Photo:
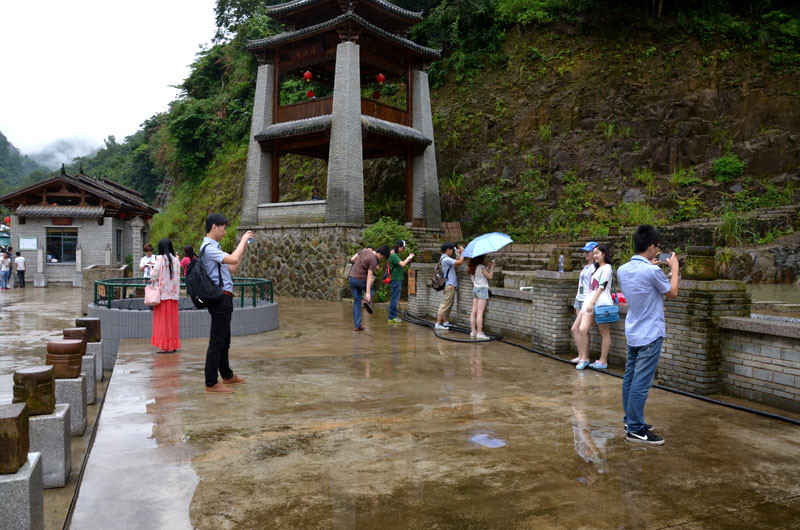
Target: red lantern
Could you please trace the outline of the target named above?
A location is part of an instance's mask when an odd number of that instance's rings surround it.
[[[6,216],[4,219],[5,224],[9,225],[10,223],[10,216]]]
[[[119,218],[121,219],[125,219],[126,217],[126,213],[124,212],[119,212]]]
[[[149,215],[145,215],[144,218],[145,221],[149,221],[151,218],[151,216]]]
[[[376,100],[380,98],[381,93],[377,91],[372,94],[372,99],[374,99]]]
[[[303,76],[306,81],[307,82],[311,82],[313,75],[310,71],[306,71],[303,75]]]
[[[309,99],[314,98],[315,94],[316,93],[312,90],[309,90],[306,95]]]
[[[379,73],[376,77],[377,82],[382,85],[385,82],[386,78],[383,73]]]

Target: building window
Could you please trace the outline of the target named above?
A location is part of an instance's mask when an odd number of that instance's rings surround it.
[[[122,260],[122,245],[123,229],[116,229],[115,235],[116,257],[116,262],[121,264]]]
[[[76,263],[76,250],[78,239],[78,229],[47,228],[46,235],[46,239],[47,263]]]

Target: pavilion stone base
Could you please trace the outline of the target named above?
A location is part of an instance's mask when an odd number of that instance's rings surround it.
[[[42,274],[38,273],[34,274],[34,287],[46,287],[47,285],[47,279],[45,274],[41,273]]]
[[[355,251],[360,250],[361,238],[364,226],[354,224],[312,223],[308,224],[291,224],[260,226],[239,226],[240,233],[245,230],[254,230],[253,241],[245,253],[241,274],[250,277],[269,278],[273,280],[276,295],[329,300],[341,300],[343,292],[348,292],[347,277],[349,259]]]
[[[86,355],[95,355],[95,378],[96,382],[102,381],[104,377],[103,364],[103,342],[101,341],[92,343],[92,342],[87,343]]]
[[[90,405],[94,404],[96,400],[96,355],[84,355],[82,359],[82,374],[86,376],[86,386],[87,404]]]
[[[57,404],[53,414],[31,416],[29,421],[30,443],[30,450],[41,453],[42,463],[44,488],[59,488],[65,486],[71,471],[71,442],[69,404]]]
[[[0,474],[0,499],[2,503],[2,510],[0,510],[0,527],[11,529],[31,529],[36,530],[44,528],[42,458],[38,452],[28,453],[27,462],[14,474]]]
[[[86,378],[83,374],[77,378],[67,379],[56,379],[55,391],[57,404],[65,403],[70,405],[70,431],[72,436],[82,436],[86,429],[87,423],[87,402]]]

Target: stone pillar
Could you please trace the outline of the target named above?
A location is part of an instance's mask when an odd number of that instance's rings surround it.
[[[133,270],[133,277],[140,276],[138,266],[140,260],[143,254],[143,250],[142,231],[144,227],[144,223],[142,219],[137,217],[130,222],[130,227],[132,234],[131,238],[132,244]]]
[[[364,214],[363,157],[362,144],[359,45],[351,42],[342,42],[337,47],[333,99],[332,120],[327,179],[326,221],[330,223],[343,223],[364,224]]]
[[[415,294],[408,293],[408,311],[411,315],[423,318],[430,316],[431,312],[429,302],[429,291],[432,290],[428,284],[433,275],[433,271],[435,267],[435,263],[414,263],[412,262],[409,275],[413,272],[415,276]]]
[[[255,140],[255,136],[272,124],[273,118],[274,78],[275,73],[274,66],[269,63],[258,68],[246,167],[244,195],[241,218],[241,224],[245,226],[257,224],[258,204],[270,202],[271,177],[273,160],[271,151],[262,149],[260,144]]]
[[[34,287],[46,287],[47,283],[46,276],[44,273],[45,259],[45,253],[43,247],[39,246],[37,249],[36,273],[34,277]]]
[[[722,280],[714,281],[680,280],[678,299],[665,301],[666,338],[663,343],[661,356],[656,375],[656,381],[669,387],[701,394],[718,394],[720,387],[721,343],[719,325],[719,317],[739,316],[748,318],[751,308],[751,299],[743,282]]]
[[[532,284],[532,323],[531,336],[533,344],[547,353],[556,354],[568,354],[571,349],[571,336],[570,329],[575,317],[572,305],[576,293],[579,276],[579,272],[566,272],[562,273],[540,270],[534,273]]]
[[[76,248],[76,267],[75,272],[73,276],[73,287],[78,287],[79,289],[82,285],[82,248],[79,243]]]
[[[104,265],[109,266],[111,265],[111,257],[112,253],[111,246],[108,242],[105,247],[104,256]]]
[[[441,228],[441,212],[435,150],[435,143],[431,143],[421,155],[414,156],[413,165],[413,194],[412,217],[417,219],[422,218],[428,228]],[[434,139],[429,86],[427,73],[419,70],[413,70],[412,75],[413,90],[412,105],[413,127],[429,138]]]

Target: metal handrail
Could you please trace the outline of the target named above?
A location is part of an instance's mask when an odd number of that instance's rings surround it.
[[[110,308],[113,301],[117,299],[128,299],[127,288],[143,288],[149,283],[149,279],[143,278],[116,278],[112,279],[98,280],[94,282],[94,305],[103,305]],[[272,281],[268,279],[240,277],[233,277],[234,291],[234,299],[238,299],[239,307],[245,307],[245,301],[251,301],[254,308],[260,302],[267,302],[272,303],[274,299],[274,291]],[[180,284],[181,290],[185,292],[186,284],[182,277]],[[117,296],[117,290],[120,290],[120,296]]]

